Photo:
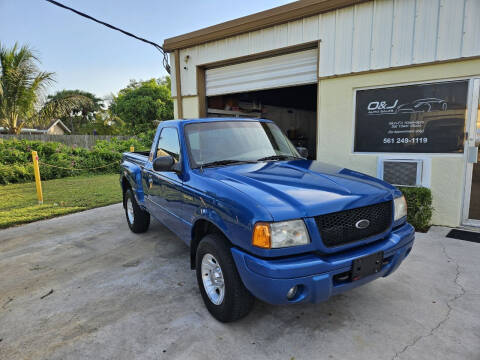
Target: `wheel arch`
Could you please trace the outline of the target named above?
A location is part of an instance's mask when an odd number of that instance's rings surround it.
[[[125,193],[126,193],[128,189],[132,189],[132,186],[127,176],[123,175],[121,179],[122,197],[122,203],[124,208],[126,207],[125,200]]]
[[[129,188],[133,191],[135,198],[143,210],[145,208],[144,201],[144,193],[142,185],[141,173],[138,167],[134,167],[130,164],[125,164],[121,174],[121,185],[123,195]]]
[[[203,237],[209,234],[219,234],[230,246],[231,243],[224,231],[216,224],[210,220],[203,218],[199,218],[194,224],[191,231],[190,254],[191,265],[191,269],[195,269],[195,262],[198,245]]]
[[[132,188],[132,186],[129,181],[125,175],[123,175],[121,181],[122,193],[124,193],[128,190],[126,189]]]

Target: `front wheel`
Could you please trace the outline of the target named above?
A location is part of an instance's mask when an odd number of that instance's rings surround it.
[[[128,189],[124,194],[124,206],[128,225],[131,231],[135,233],[142,233],[147,231],[150,223],[150,214],[147,212],[141,209],[137,202],[131,189]]]
[[[229,322],[237,320],[247,315],[252,309],[254,302],[254,298],[250,292],[245,288],[237,270],[228,245],[224,238],[215,234],[209,234],[203,238],[198,246],[196,254],[196,271],[198,284],[200,288],[201,294],[208,311],[218,320],[222,322]]]

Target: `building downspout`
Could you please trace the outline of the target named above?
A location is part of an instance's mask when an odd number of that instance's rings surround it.
[[[181,92],[181,81],[180,60],[180,56],[179,49],[176,49],[174,54],[175,56],[175,71],[176,89],[177,97],[176,95],[177,105],[177,115],[179,119],[183,119],[183,104]]]

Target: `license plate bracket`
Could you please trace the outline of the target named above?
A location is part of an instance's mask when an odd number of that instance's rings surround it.
[[[352,281],[356,281],[361,279],[367,276],[377,273],[381,270],[383,262],[383,258],[384,254],[383,251],[369,255],[354,260],[352,266],[351,277]]]

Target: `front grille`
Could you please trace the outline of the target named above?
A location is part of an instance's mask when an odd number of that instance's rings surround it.
[[[384,232],[390,227],[392,220],[392,201],[381,203],[358,208],[322,215],[314,217],[323,242],[328,247],[333,247],[358,241]],[[356,222],[366,219],[371,223],[368,227],[362,229],[356,228]]]

